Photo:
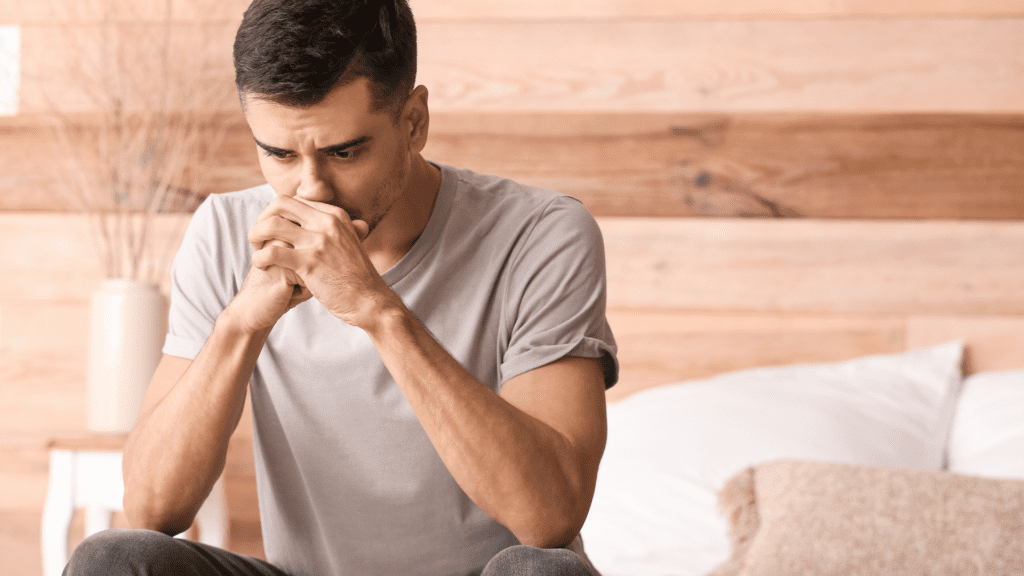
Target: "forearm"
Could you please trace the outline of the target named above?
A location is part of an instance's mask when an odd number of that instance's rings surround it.
[[[542,546],[565,545],[576,535],[586,515],[593,489],[592,481],[587,478],[586,468],[568,439],[553,428],[515,407],[472,376],[432,337],[413,315],[403,308],[401,312],[387,313],[368,332],[383,361],[403,392],[449,471],[468,496],[490,516],[510,529],[522,542]]]
[[[254,334],[238,330],[226,314],[222,314],[201,352],[162,398],[144,407],[128,440],[124,454],[125,510],[133,527],[154,529],[170,533],[186,529],[223,469],[229,440],[240,419],[250,378],[269,329]]]

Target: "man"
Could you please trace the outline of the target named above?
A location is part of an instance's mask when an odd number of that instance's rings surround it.
[[[616,380],[615,346],[604,315],[605,285],[602,241],[594,221],[578,202],[565,196],[427,162],[421,155],[428,133],[427,89],[414,85],[416,61],[415,27],[406,0],[255,0],[246,13],[235,42],[236,82],[268,185],[211,197],[196,212],[174,265],[169,332],[161,361],[124,454],[125,511],[136,530],[103,532],[77,548],[66,574],[309,574],[313,575],[594,574],[577,538],[591,501],[605,438],[604,390]],[[266,562],[166,536],[187,529],[224,466],[229,437],[239,422],[247,390],[252,394],[255,453]]]

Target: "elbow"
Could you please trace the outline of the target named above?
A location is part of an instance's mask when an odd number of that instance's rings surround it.
[[[569,522],[558,519],[553,521],[543,522],[525,527],[514,533],[521,544],[542,548],[560,548],[568,546],[578,535],[582,526],[582,522]]]
[[[123,502],[124,513],[132,528],[153,530],[173,536],[187,530],[191,525],[195,512],[182,509],[167,499],[148,492],[130,489],[126,486]]]
[[[586,504],[565,502],[565,506],[557,507],[549,507],[537,511],[521,521],[513,532],[521,544],[542,548],[559,548],[568,546],[579,534],[585,521],[589,506],[589,499]]]
[[[506,524],[521,544],[544,548],[560,548],[568,546],[580,533],[589,512],[596,486],[596,466],[590,474],[584,468],[570,469],[562,476],[561,482],[554,483],[528,500],[530,504],[519,508],[521,513],[514,518],[513,524]]]

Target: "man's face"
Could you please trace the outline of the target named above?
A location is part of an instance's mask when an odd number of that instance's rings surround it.
[[[365,220],[372,231],[404,192],[411,161],[409,134],[402,131],[403,121],[396,122],[390,112],[373,110],[369,80],[361,77],[349,84],[335,88],[319,104],[306,108],[295,108],[245,95],[246,117],[256,140],[261,169],[268,182],[278,194],[331,204],[347,211],[352,219]]]

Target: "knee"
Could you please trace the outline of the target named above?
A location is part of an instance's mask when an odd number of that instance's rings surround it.
[[[583,561],[576,553],[563,548],[547,549],[523,545],[506,548],[493,557],[491,561],[485,566],[481,576],[594,576]]]
[[[85,539],[75,548],[64,571],[64,576],[88,576],[109,575],[114,576],[147,573],[139,567],[158,565],[159,558],[173,546],[173,539],[165,534],[148,530],[125,530],[113,529],[100,532]]]

